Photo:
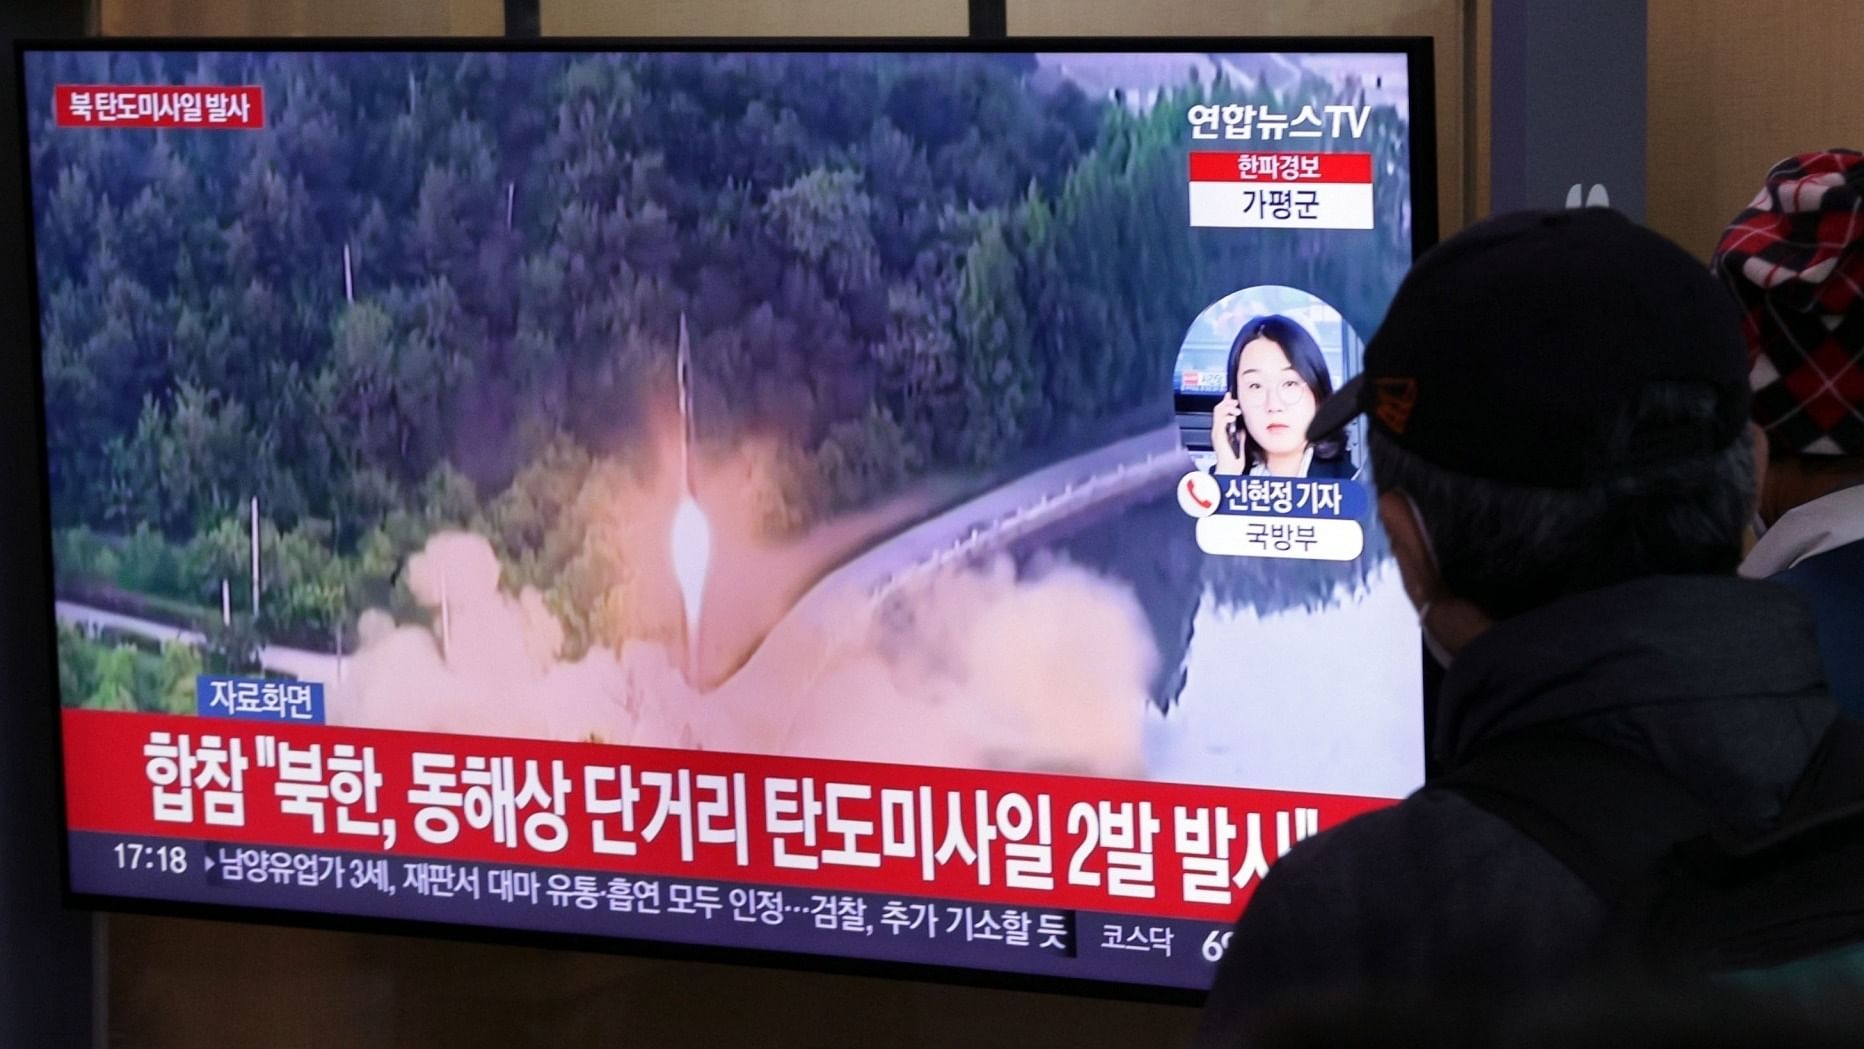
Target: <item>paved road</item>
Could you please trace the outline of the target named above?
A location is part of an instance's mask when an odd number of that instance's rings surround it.
[[[1191,467],[1176,421],[1165,427],[1111,444],[1026,474],[914,526],[857,557],[822,580],[811,592],[857,586],[879,595],[952,564],[1008,548],[1011,543],[1040,528],[1139,491],[1169,492],[1171,483]]]
[[[133,616],[61,600],[56,603],[56,613],[60,622],[90,626],[138,636],[161,643],[178,641],[197,646],[205,644],[205,637],[200,632]],[[302,680],[317,681],[329,685],[337,682],[341,661],[335,655],[273,645],[260,649],[260,663],[267,670],[282,673]]]
[[[1142,492],[1169,493],[1170,485],[1192,466],[1175,420],[1162,428],[1114,443],[1031,472],[909,528],[861,554],[817,581],[768,633],[764,642],[735,676],[759,681],[758,663],[772,650],[785,648],[784,634],[809,633],[811,627],[831,624],[847,614],[849,594],[863,594],[871,601],[880,601],[890,593],[948,567],[1006,549],[1018,539],[1073,516]]]

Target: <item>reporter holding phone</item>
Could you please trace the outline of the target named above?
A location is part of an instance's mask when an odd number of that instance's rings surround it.
[[[1226,396],[1213,408],[1211,438],[1216,460],[1211,472],[1218,476],[1257,475],[1288,477],[1352,478],[1356,472],[1341,435],[1310,443],[1306,432],[1321,403],[1333,394],[1333,386],[1322,351],[1312,335],[1298,323],[1282,315],[1266,315],[1247,322],[1233,341],[1226,372]]]

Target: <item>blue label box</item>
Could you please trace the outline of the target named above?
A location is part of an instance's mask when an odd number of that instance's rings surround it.
[[[1371,502],[1365,486],[1355,481],[1342,479],[1309,479],[1250,476],[1218,479],[1224,482],[1222,499],[1217,509],[1218,514],[1365,521]]]
[[[325,724],[324,688],[322,683],[209,675],[197,677],[197,712],[200,716],[304,724]]]

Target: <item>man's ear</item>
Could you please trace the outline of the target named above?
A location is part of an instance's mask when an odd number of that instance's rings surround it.
[[[1408,499],[1396,490],[1382,493],[1378,500],[1379,515],[1393,550],[1407,594],[1415,608],[1422,609],[1426,603],[1436,600],[1442,591],[1442,582],[1427,539]]]

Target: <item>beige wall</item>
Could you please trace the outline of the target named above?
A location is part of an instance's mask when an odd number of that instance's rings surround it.
[[[1649,0],[1648,222],[1705,258],[1727,223],[1755,194],[1773,162],[1795,153],[1836,147],[1864,148],[1864,2],[1838,0]]]
[[[260,36],[403,35],[408,36],[497,35],[503,32],[503,0],[93,0],[92,7],[102,34],[117,36]]]
[[[540,21],[544,35],[661,36],[962,36],[967,32],[968,8],[967,0],[925,0],[901,5],[869,0],[593,0],[540,0]]]

